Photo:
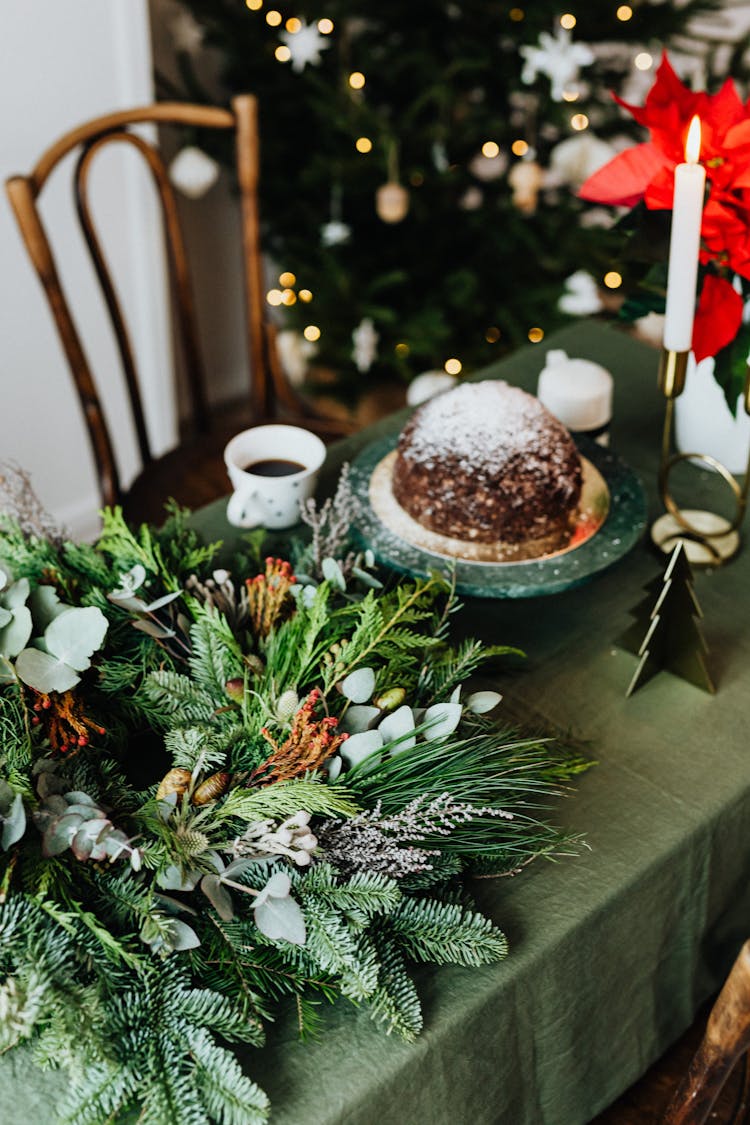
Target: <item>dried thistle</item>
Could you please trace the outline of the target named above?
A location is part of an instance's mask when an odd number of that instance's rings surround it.
[[[321,696],[319,689],[314,689],[295,715],[289,736],[280,746],[265,727],[260,732],[273,749],[270,756],[250,774],[248,784],[265,785],[291,779],[318,768],[337,751],[349,735],[337,732],[338,720],[332,716],[317,720],[314,713]]]
[[[354,563],[355,556],[352,552],[340,561],[339,556],[347,541],[350,528],[360,511],[360,502],[352,490],[350,479],[350,465],[346,463],[342,466],[335,494],[319,508],[314,498],[309,499],[300,507],[300,518],[312,529],[312,539],[306,555],[306,564],[309,568],[311,576],[319,580],[323,578],[322,563],[325,558],[337,559],[345,577]]]
[[[289,563],[281,559],[269,557],[265,561],[265,572],[246,581],[249,624],[254,635],[261,638],[266,638],[278,622],[288,615],[295,605],[289,592],[296,580],[291,570]]]
[[[17,522],[23,536],[49,540],[59,546],[65,538],[65,532],[43,506],[32,485],[30,474],[13,461],[0,459],[0,513],[6,514]]]

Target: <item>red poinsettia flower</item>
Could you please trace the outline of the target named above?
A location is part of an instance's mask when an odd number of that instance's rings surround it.
[[[694,324],[693,347],[697,360],[716,354],[734,338],[741,324],[743,301],[727,275],[734,273],[750,280],[750,102],[744,105],[730,79],[715,95],[692,92],[680,81],[665,54],[643,107],[633,106],[615,97],[649,133],[649,140],[622,152],[585,182],[578,194],[587,201],[626,206],[643,201],[650,210],[672,209],[675,166],[683,161],[685,139],[692,117],[697,114],[701,122],[701,162],[707,171],[708,197],[702,218],[700,262],[713,267],[704,278]]]
[[[708,273],[704,280],[694,322],[692,346],[696,362],[716,354],[734,339],[742,323],[743,299],[730,282],[724,278]]]

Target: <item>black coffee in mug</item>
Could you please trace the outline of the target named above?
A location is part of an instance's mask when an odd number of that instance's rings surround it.
[[[296,461],[274,458],[266,458],[251,462],[243,467],[245,472],[262,477],[277,478],[295,474],[306,470],[306,466]]]

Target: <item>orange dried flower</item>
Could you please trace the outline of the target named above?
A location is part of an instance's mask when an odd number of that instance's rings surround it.
[[[265,572],[251,579],[246,579],[249,617],[254,636],[266,638],[278,622],[287,616],[293,606],[293,601],[289,593],[291,587],[296,581],[288,562],[277,558],[269,557],[265,559]]]
[[[338,720],[334,717],[316,718],[314,713],[321,696],[320,689],[314,689],[296,712],[288,738],[280,746],[265,727],[261,733],[273,750],[269,758],[253,771],[249,779],[249,784],[265,785],[294,778],[319,767],[338,750],[341,744],[348,738],[348,734],[338,732]]]

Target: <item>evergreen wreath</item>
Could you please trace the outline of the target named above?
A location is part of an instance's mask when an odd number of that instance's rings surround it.
[[[218,565],[219,544],[202,544],[185,511],[172,506],[163,529],[129,529],[119,509],[107,510],[97,545],[72,544],[20,510],[0,518],[0,902],[0,1051],[30,1041],[37,1063],[70,1071],[59,1119],[84,1125],[122,1120],[136,1106],[142,1123],[251,1125],[268,1119],[268,1098],[241,1070],[230,1044],[262,1045],[265,1023],[280,1000],[294,998],[302,1035],[317,1029],[319,1000],[346,997],[407,1041],[416,1038],[423,1020],[409,965],[415,961],[476,966],[505,957],[506,938],[471,902],[461,873],[511,874],[539,855],[559,853],[571,840],[541,819],[543,806],[587,763],[563,747],[496,726],[487,716],[500,699],[495,691],[464,692],[463,684],[486,659],[514,650],[467,641],[452,647],[448,628],[458,602],[443,577],[381,584],[369,555],[351,551],[346,535],[353,502],[344,472],[335,498],[305,511],[312,541],[292,546],[291,561],[259,556],[255,537],[224,568]]]

